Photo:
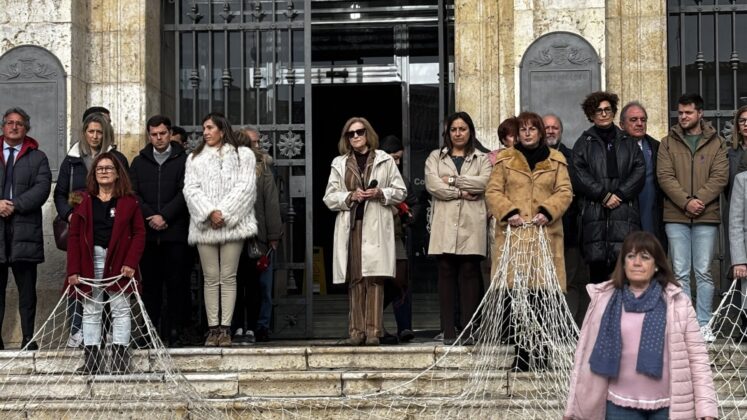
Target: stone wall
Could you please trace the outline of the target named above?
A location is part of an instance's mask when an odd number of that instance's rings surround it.
[[[144,124],[148,115],[158,112],[160,105],[160,8],[145,0],[6,0],[0,10],[0,55],[16,46],[28,44],[44,47],[59,58],[67,76],[68,146],[80,139],[82,113],[88,106],[99,105],[110,108],[118,147],[131,159],[145,143]],[[37,327],[45,319],[59,298],[64,278],[65,253],[55,249],[51,227],[55,211],[51,198],[43,208],[44,220],[46,263],[39,265]],[[20,329],[17,307],[17,294],[14,282],[10,281],[6,296],[6,315],[3,327],[3,338],[6,345],[20,343]]]
[[[602,62],[601,87],[618,93],[623,103],[637,98],[649,109],[649,132],[656,137],[664,136],[667,128],[666,4],[664,0],[649,2],[641,0],[455,0],[455,41],[456,109],[469,112],[475,122],[478,138],[489,147],[498,147],[496,129],[502,120],[520,111],[519,66],[524,52],[533,41],[546,32],[567,31],[583,36],[596,50]]]

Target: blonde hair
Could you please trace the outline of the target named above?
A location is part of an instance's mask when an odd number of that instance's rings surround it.
[[[364,127],[366,131],[366,138],[368,147],[372,151],[376,150],[379,146],[379,137],[372,127],[368,120],[362,117],[353,117],[348,119],[343,127],[340,139],[339,138],[338,148],[340,155],[345,155],[351,152],[352,148],[350,144],[350,140],[346,138],[346,134],[354,123],[361,123]]]
[[[83,139],[79,143],[79,148],[82,153],[88,156],[94,157],[98,154],[105,152],[108,152],[114,143],[114,138],[113,129],[107,118],[102,113],[91,113],[84,119],[82,131]],[[103,134],[102,136],[102,140],[99,151],[96,153],[92,150],[86,139],[86,132],[90,124],[95,122],[101,125]]]

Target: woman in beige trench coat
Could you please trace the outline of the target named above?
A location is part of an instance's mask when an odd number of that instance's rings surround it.
[[[426,190],[432,195],[432,215],[428,255],[436,256],[438,267],[438,286],[440,305],[441,324],[445,344],[452,344],[456,339],[455,300],[457,286],[460,298],[460,321],[463,326],[470,321],[479,303],[481,290],[480,261],[486,256],[487,236],[487,214],[484,197],[485,188],[490,175],[491,165],[486,155],[475,148],[476,139],[474,125],[469,115],[464,112],[458,112],[448,117],[443,136],[445,147],[432,152],[426,160],[425,175]],[[471,341],[468,334],[464,334],[466,345]]]
[[[349,338],[346,343],[350,345],[378,345],[383,332],[383,286],[385,277],[394,277],[396,265],[393,215],[397,212],[396,206],[407,196],[405,184],[393,159],[388,153],[378,150],[378,136],[365,118],[353,117],[344,125],[338,145],[340,155],[333,160],[330,175],[323,200],[329,209],[338,212],[334,232],[333,269],[333,284],[347,283],[349,287],[350,310],[349,317]]]

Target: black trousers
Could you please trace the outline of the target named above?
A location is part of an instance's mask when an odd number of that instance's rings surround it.
[[[171,331],[180,332],[190,323],[190,316],[191,302],[189,274],[185,263],[188,258],[188,247],[186,243],[176,242],[162,242],[148,241],[141,259],[140,266],[142,277],[143,300],[150,318],[162,337],[168,337]],[[166,303],[166,316],[162,318],[162,306]],[[164,285],[167,293],[164,300]]]
[[[9,274],[8,269],[12,269],[19,295],[19,310],[22,334],[24,338],[29,338],[33,337],[35,320],[37,300],[36,290],[37,274],[37,264],[28,262],[14,262],[12,263],[0,264],[0,328],[2,328],[5,310],[5,293]]]
[[[458,290],[460,308],[459,315],[461,325],[465,327],[472,317],[479,304],[482,284],[480,262],[483,257],[472,255],[460,255],[445,254],[437,256],[438,266],[438,288],[440,305],[441,325],[445,339],[454,339],[456,321],[455,316],[456,296]]]
[[[408,285],[407,260],[396,260],[396,277],[386,279],[384,285],[384,310],[391,303],[397,326],[397,334],[401,333],[405,329],[412,330],[412,292]]]
[[[239,265],[237,270],[236,287],[236,298],[231,328],[234,333],[239,328],[255,331],[261,302],[259,284],[259,274],[256,268],[256,259],[249,258],[247,251],[246,242],[239,260]]]

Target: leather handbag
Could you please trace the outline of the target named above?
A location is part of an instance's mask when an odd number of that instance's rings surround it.
[[[69,224],[67,220],[63,218],[58,214],[53,221],[53,231],[55,242],[56,248],[63,251],[67,251],[68,233],[69,228]],[[69,187],[68,194],[72,194],[73,180],[73,175],[74,167],[70,164],[70,170]]]

